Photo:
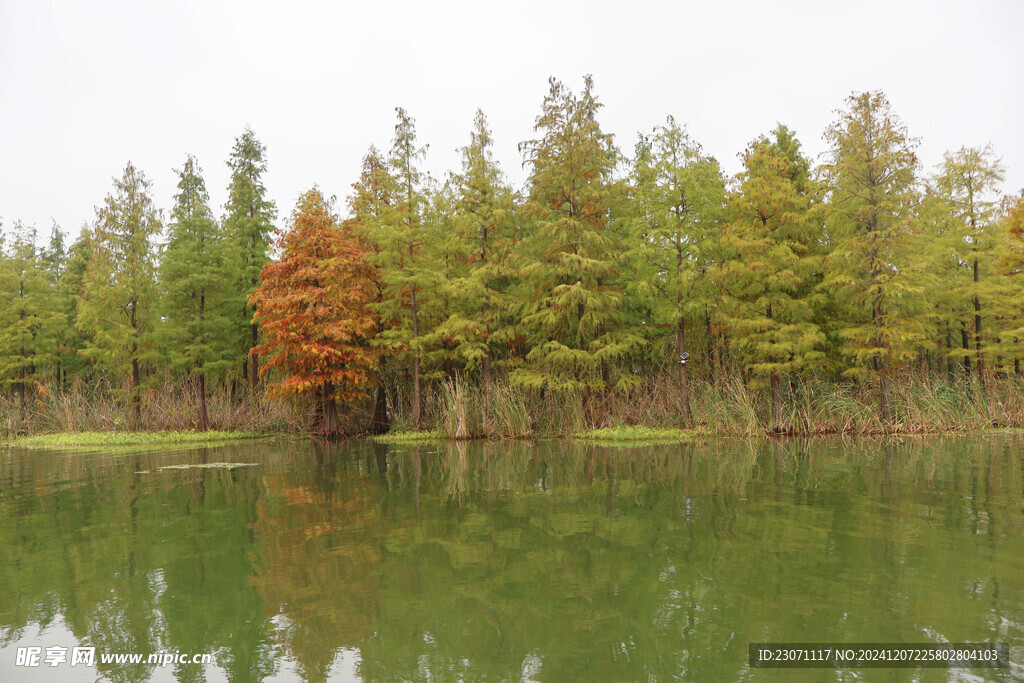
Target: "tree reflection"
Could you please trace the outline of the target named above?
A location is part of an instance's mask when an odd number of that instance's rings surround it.
[[[1024,529],[1019,438],[929,441],[725,441],[615,450],[567,442],[452,444],[393,448],[369,443],[332,445],[291,444],[174,454],[175,462],[199,464],[235,459],[259,463],[255,468],[159,470],[169,455],[143,454],[83,467],[77,455],[18,456],[0,461],[0,539],[7,561],[0,563],[0,635],[10,643],[31,623],[45,627],[60,618],[80,641],[110,652],[217,652],[217,663],[233,681],[262,680],[291,658],[304,681],[327,680],[340,651],[358,651],[364,679],[456,678],[627,679],[682,677],[717,680],[746,676],[746,643],[764,640],[923,641],[938,633],[952,640],[1013,640],[1022,638]],[[111,680],[145,680],[150,667],[104,667]],[[207,672],[196,665],[176,669],[179,680],[204,680]]]

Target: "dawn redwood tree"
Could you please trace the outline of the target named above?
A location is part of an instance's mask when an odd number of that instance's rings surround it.
[[[58,361],[65,381],[71,378],[87,379],[94,366],[85,353],[89,333],[78,321],[78,306],[85,289],[86,276],[90,269],[95,240],[93,227],[86,223],[82,225],[79,235],[72,243],[68,250],[66,262],[57,285],[58,306],[63,315],[65,322],[58,339]]]
[[[427,146],[418,146],[414,121],[403,108],[396,108],[397,120],[393,142],[388,161],[393,204],[383,211],[383,216],[377,219],[379,227],[374,231],[374,240],[378,247],[373,261],[379,270],[383,296],[375,307],[380,316],[382,326],[380,341],[389,351],[389,356],[407,359],[412,370],[412,423],[419,424],[423,415],[422,385],[426,335],[430,328],[429,311],[439,269],[430,254],[431,242],[424,220],[428,200],[423,188],[424,176],[418,165],[426,154]]]
[[[843,309],[834,326],[846,352],[855,362],[846,375],[875,377],[878,381],[881,420],[890,425],[894,418],[890,385],[893,366],[914,356],[924,335],[925,320],[916,308],[924,289],[925,278],[913,227],[918,196],[915,190],[917,165],[916,140],[909,137],[905,126],[892,111],[889,102],[881,91],[851,94],[838,118],[824,133],[830,149],[822,168],[828,191],[827,228],[833,248],[827,260],[826,282]]]
[[[143,365],[152,358],[153,334],[156,317],[155,310],[156,238],[162,228],[160,217],[150,195],[151,183],[129,162],[121,179],[115,179],[114,190],[99,209],[91,243],[91,254],[83,285],[83,293],[79,303],[77,325],[87,339],[84,355],[116,373],[129,372],[128,398],[137,424],[141,418],[141,392]]]
[[[700,147],[671,116],[666,122],[638,141],[632,170],[631,225],[629,252],[635,277],[631,278],[630,289],[649,312],[654,330],[668,329],[671,337],[668,352],[669,361],[678,367],[682,423],[689,425],[692,421],[687,364],[678,361],[687,350],[687,321],[702,318],[717,295],[708,282],[709,247],[720,221],[725,201],[725,182],[716,159],[702,154]]]
[[[352,192],[347,201],[352,221],[351,234],[360,246],[376,256],[382,249],[382,231],[396,204],[397,187],[394,179],[390,173],[387,160],[375,146],[371,145],[363,159],[359,178],[352,186]]]
[[[34,384],[42,382],[54,358],[57,340],[64,319],[59,311],[55,285],[51,280],[48,265],[35,246],[35,231],[15,222],[14,230],[6,245],[5,253],[0,254],[0,384],[16,387],[22,414],[26,412],[29,388]]]
[[[363,159],[359,179],[352,186],[352,192],[347,201],[351,217],[343,223],[343,228],[358,246],[367,252],[367,260],[373,269],[374,295],[370,304],[371,310],[380,311],[384,306],[385,292],[381,277],[385,259],[382,229],[392,212],[395,204],[396,185],[389,171],[387,161],[375,146],[371,145]],[[385,433],[389,425],[387,406],[387,355],[382,352],[377,371],[377,383],[374,415],[370,429],[371,433]],[[386,346],[380,333],[371,341],[383,350]]]
[[[754,141],[743,155],[744,168],[737,178],[739,184],[729,201],[729,220],[721,240],[725,258],[715,278],[722,283],[724,316],[731,336],[754,386],[767,382],[771,397],[771,430],[783,431],[781,382],[784,376],[819,369],[824,359],[825,334],[816,321],[816,287],[820,281],[823,235],[812,211],[810,164],[799,151],[799,145],[789,129],[780,125],[769,137],[763,136]]]
[[[526,264],[522,269],[522,326],[532,345],[523,365],[511,374],[512,381],[526,388],[576,394],[589,414],[591,394],[614,388],[628,389],[636,385],[636,377],[627,371],[612,380],[612,367],[639,349],[643,341],[626,315],[626,301],[620,281],[624,246],[609,223],[622,191],[612,176],[619,158],[610,135],[602,132],[596,117],[601,106],[594,95],[592,78],[586,77],[583,92],[577,96],[553,77],[534,129],[540,136],[520,146],[532,168],[523,213],[529,235],[524,246]]]
[[[40,256],[45,264],[50,276],[51,282],[56,283],[60,280],[64,273],[68,256],[66,241],[66,235],[61,229],[57,222],[53,220],[48,245],[40,251]]]
[[[209,206],[209,196],[197,161],[190,155],[179,173],[178,187],[169,227],[169,238],[161,261],[160,276],[163,315],[162,338],[173,368],[187,371],[198,383],[197,423],[200,430],[208,430],[210,423],[207,407],[207,377],[225,370],[233,362],[235,350],[232,340],[232,328],[235,316],[232,254]]]
[[[274,379],[266,388],[270,397],[304,396],[319,399],[322,409],[322,430],[327,435],[339,433],[337,401],[351,402],[361,397],[365,389],[373,384],[380,351],[370,344],[378,329],[378,318],[369,308],[375,294],[374,271],[366,259],[366,251],[342,231],[328,201],[315,188],[302,195],[293,214],[290,229],[281,235],[277,243],[281,258],[263,267],[260,285],[250,299],[263,341],[252,351],[265,360],[259,372]]]
[[[1003,242],[997,265],[1007,284],[1006,288],[1007,296],[1005,304],[1008,309],[1005,325],[1008,329],[1003,332],[1001,340],[1001,349],[1013,362],[1014,374],[1021,375],[1020,359],[1024,354],[1024,189],[1015,194],[1004,197],[1001,204],[1001,231]]]
[[[927,298],[931,340],[935,347],[934,358],[950,379],[954,378],[959,365],[968,376],[972,373],[969,334],[966,325],[966,306],[959,283],[964,277],[965,268],[960,259],[963,249],[961,244],[962,236],[960,221],[953,216],[947,202],[932,182],[925,185],[921,197],[919,212],[919,231],[923,249],[927,252],[931,265],[933,286]]]
[[[253,309],[246,303],[258,287],[261,270],[270,260],[270,244],[277,210],[274,202],[268,199],[263,177],[267,170],[266,148],[256,137],[251,128],[247,127],[236,140],[228,162],[231,172],[228,201],[225,207],[227,213],[223,221],[224,229],[237,260],[238,281],[236,285],[239,298],[236,322],[243,377],[248,377],[253,394],[257,395],[258,369],[258,355],[249,352],[258,342],[258,326],[253,320]]]
[[[986,379],[986,361],[992,361],[983,338],[983,318],[993,321],[993,311],[1005,300],[1000,285],[995,253],[1002,244],[998,222],[999,212],[998,189],[1004,178],[1004,170],[990,145],[982,149],[962,147],[954,152],[947,152],[935,183],[951,226],[947,233],[951,239],[948,245],[959,268],[953,283],[953,296],[972,310],[973,349],[968,350],[965,343],[965,358],[974,360],[975,371],[983,387]],[[962,328],[966,336],[967,324],[961,319]]]
[[[453,360],[468,369],[482,368],[485,383],[493,379],[492,365],[513,334],[507,293],[516,279],[514,252],[516,229],[513,217],[514,200],[511,190],[505,185],[501,171],[493,157],[491,133],[483,113],[477,110],[469,145],[461,149],[462,170],[450,178],[451,212],[448,222],[450,228],[440,235],[444,257],[444,285],[450,309],[447,319],[435,328],[434,333],[444,345],[451,347]]]
[[[66,240],[67,236],[60,227],[56,220],[52,221],[50,236],[47,246],[41,250],[40,256],[45,265],[49,280],[53,284],[58,310],[63,310],[64,306],[61,294],[61,284],[66,272],[69,256]],[[59,335],[54,354],[53,365],[55,385],[57,389],[63,388],[71,354],[66,346],[60,342],[68,327],[68,321],[65,317],[64,328]]]

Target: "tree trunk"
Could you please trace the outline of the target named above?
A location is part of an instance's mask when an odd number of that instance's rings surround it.
[[[868,223],[868,232],[870,236],[869,258],[870,286],[876,293],[872,302],[872,321],[876,334],[872,345],[882,353],[873,357],[874,368],[879,377],[879,396],[881,416],[885,431],[889,430],[892,419],[892,408],[888,374],[889,370],[889,359],[884,355],[891,349],[883,334],[884,320],[884,304],[883,297],[886,290],[880,281],[882,268],[879,263],[878,246],[878,235],[879,229],[877,208],[880,199],[875,195],[880,183],[875,178],[872,161],[869,165],[868,176],[868,184],[870,191],[869,203],[872,209]]]
[[[327,410],[327,415],[326,420],[328,427],[328,436],[338,436],[340,433],[340,428],[337,409],[337,401],[333,398],[328,398],[326,406]]]
[[[140,366],[137,358],[132,357],[132,371],[131,400],[133,407],[134,417],[136,426],[141,425],[141,400],[140,393],[141,377]],[[133,356],[136,350],[133,347]]]
[[[966,325],[961,321],[961,338],[963,350],[968,351],[970,347]],[[971,372],[971,361],[969,356],[965,353],[964,358],[964,365],[965,373],[969,375]]]
[[[683,414],[683,422],[686,427],[692,426],[693,420],[690,401],[690,394],[689,390],[687,368],[682,358],[683,354],[686,353],[685,334],[685,321],[681,316],[677,326],[677,349],[679,356],[679,364],[680,396]]]
[[[950,352],[951,353],[953,344],[951,335],[949,329],[948,322],[945,326],[946,330],[946,352],[944,355],[944,360],[947,376],[950,381],[955,377],[955,372],[951,358]]]
[[[485,386],[490,386],[493,382],[492,360],[489,352],[487,352],[483,359],[483,369]]]
[[[892,420],[892,408],[888,374],[889,370],[888,359],[875,355],[874,360],[875,368],[879,375],[880,407],[881,417],[887,431]],[[888,351],[888,346],[881,334],[883,312],[880,298],[876,297],[873,304],[873,318],[876,331],[875,343],[877,348]]]
[[[421,376],[420,357],[415,357],[413,361],[413,388],[412,411],[412,419],[413,425],[418,427],[422,418],[422,393]]]
[[[717,386],[720,373],[716,372],[715,363],[712,328],[711,325],[710,314],[707,308],[705,310],[705,322],[707,337],[707,364],[708,372],[712,380]]]
[[[21,418],[24,419],[27,409],[27,390],[24,370],[19,371],[20,380],[18,383],[19,409],[20,407]]]
[[[888,364],[885,361],[879,362],[877,356],[875,359],[875,368],[879,375],[880,408],[882,420],[884,424],[884,428],[888,431],[891,424],[893,415],[889,382]]]
[[[422,396],[421,373],[421,361],[418,350],[413,360],[413,388],[412,419],[413,425],[418,427],[422,418]],[[416,289],[414,285],[411,291],[411,310],[412,330],[414,339],[419,336],[418,313],[418,309],[416,299]]]
[[[980,300],[977,294],[977,286],[979,282],[979,263],[976,257],[973,262],[973,280],[975,284],[975,294],[973,298],[975,335],[976,365],[976,372],[983,390],[985,386],[985,365],[982,353],[982,321]]]
[[[484,332],[486,336],[485,353],[483,360],[483,369],[485,386],[489,386],[493,383],[492,363],[490,347],[490,331],[489,326],[485,326]],[[486,227],[483,228],[484,244],[481,251],[481,259],[483,264],[487,264],[487,254],[486,249],[487,231]],[[485,321],[488,319],[489,306],[487,302],[485,293],[485,298],[482,307],[482,316]]]
[[[323,387],[322,399],[323,405],[322,411],[323,417],[323,431],[325,436],[329,437],[336,436],[339,431],[339,427],[336,401],[333,396],[333,385],[327,382]]]
[[[369,431],[373,434],[382,434],[387,432],[389,427],[388,423],[386,393],[383,381],[381,381],[376,390],[375,408]]]
[[[209,428],[209,420],[207,406],[205,375],[200,372],[198,376],[199,384],[198,407],[198,429],[201,431],[207,431]]]
[[[782,420],[782,401],[780,383],[780,379],[776,371],[772,369],[770,376],[771,416],[771,432],[780,433],[783,431]],[[774,324],[774,317],[771,301],[767,305],[766,314],[767,318]]]
[[[258,358],[254,353],[250,353],[250,360],[251,368],[250,375],[251,389],[254,396],[258,398]],[[251,324],[252,348],[255,348],[258,344],[258,324]]]
[[[782,433],[786,431],[782,423],[782,415],[783,409],[780,383],[780,379],[777,373],[773,371],[770,376],[771,412],[771,431],[775,433]]]

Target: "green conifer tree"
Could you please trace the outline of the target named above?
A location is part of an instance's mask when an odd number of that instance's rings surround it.
[[[163,319],[162,336],[172,368],[186,371],[197,379],[197,425],[200,430],[208,430],[210,423],[207,407],[207,377],[225,371],[236,357],[232,334],[233,321],[237,314],[237,300],[234,296],[234,256],[209,207],[209,198],[199,165],[190,155],[179,173],[178,187],[169,227],[169,237],[162,259],[160,273]]]
[[[687,325],[703,318],[717,296],[707,276],[712,251],[709,247],[716,233],[725,202],[725,184],[717,160],[702,154],[700,147],[671,116],[664,125],[656,127],[650,136],[642,136],[638,142],[632,172],[632,233],[630,237],[630,256],[635,274],[630,289],[649,312],[651,333],[656,343],[663,330],[669,330],[668,350],[654,361],[660,363],[666,355],[678,369],[681,417],[685,425],[692,423],[688,369]],[[711,361],[707,353],[703,359],[705,365]]]
[[[931,260],[931,276],[935,285],[929,295],[926,313],[930,324],[929,336],[935,348],[934,361],[950,378],[954,376],[960,361],[964,370],[970,374],[971,362],[970,357],[962,355],[969,346],[964,318],[964,306],[956,292],[958,279],[962,277],[963,270],[959,257],[956,222],[947,203],[935,188],[934,183],[927,183],[922,193],[919,211],[919,237]],[[926,359],[932,361],[932,354]]]
[[[988,341],[984,338],[985,320],[992,326],[1005,298],[995,253],[1002,242],[998,229],[999,189],[1005,172],[990,146],[983,149],[961,147],[957,152],[947,152],[939,174],[935,177],[935,185],[948,213],[950,224],[948,246],[958,266],[951,291],[959,306],[970,309],[970,324],[960,319],[964,336],[971,327],[973,348],[964,347],[965,362],[974,361],[975,371],[983,386],[986,378],[986,368],[994,358],[985,347],[994,343],[998,336],[997,329]]]
[[[84,355],[117,374],[128,371],[129,375],[128,397],[136,423],[141,419],[141,393],[144,365],[153,358],[153,336],[155,321],[156,238],[162,229],[160,217],[150,195],[151,182],[129,162],[122,177],[114,180],[114,190],[97,211],[90,259],[83,283],[83,296],[79,303],[77,325],[87,339]]]
[[[629,371],[611,377],[616,365],[639,350],[643,341],[626,316],[621,267],[623,244],[609,224],[622,192],[612,176],[619,157],[610,135],[602,132],[596,117],[601,106],[593,93],[593,79],[586,77],[583,92],[578,96],[553,77],[535,128],[540,137],[520,145],[532,167],[523,214],[529,225],[525,256],[522,325],[532,345],[523,365],[512,373],[512,380],[525,387],[578,394],[587,413],[592,392],[613,388],[626,389],[636,385],[638,379]]]
[[[1024,189],[1018,193],[1004,197],[1001,203],[1000,219],[1003,242],[997,266],[1006,283],[1006,312],[1005,328],[1001,340],[1001,352],[1012,360],[1014,374],[1021,375],[1021,358],[1024,354]]]
[[[57,296],[59,308],[64,317],[65,323],[59,336],[57,353],[64,385],[75,378],[86,379],[93,365],[85,353],[86,345],[86,336],[78,322],[78,313],[79,301],[83,298],[85,278],[92,255],[93,245],[93,228],[87,224],[83,224],[79,234],[68,250],[64,271],[57,284]]]
[[[828,184],[827,229],[833,248],[827,261],[826,284],[845,308],[833,326],[853,364],[846,374],[877,377],[882,421],[890,425],[894,418],[889,376],[895,365],[914,356],[926,336],[926,321],[921,314],[925,277],[919,246],[913,231],[918,198],[915,188],[917,166],[916,141],[908,136],[905,126],[891,110],[889,102],[881,91],[851,94],[837,120],[824,134],[831,147],[822,171]]]
[[[387,161],[375,146],[372,145],[363,159],[359,180],[352,185],[353,191],[348,200],[348,206],[351,216],[344,224],[345,232],[366,254],[366,262],[373,269],[374,275],[371,280],[374,289],[369,305],[375,311],[380,312],[384,307],[385,288],[381,278],[386,259],[382,230],[394,210],[396,187],[394,180],[389,171]],[[386,355],[381,354],[376,370],[376,394],[374,414],[370,429],[371,433],[384,433],[389,425],[387,406],[387,391],[389,372]],[[387,347],[385,340],[378,333],[371,341],[377,345]]]
[[[419,424],[423,416],[423,363],[426,353],[426,335],[431,328],[431,310],[438,270],[432,261],[430,249],[433,245],[423,218],[429,200],[423,189],[424,176],[419,167],[428,147],[418,147],[414,121],[403,108],[396,108],[397,120],[392,148],[388,160],[393,186],[394,205],[384,213],[375,232],[379,251],[374,257],[374,264],[378,269],[384,296],[375,308],[381,319],[382,329],[380,339],[390,349],[392,357],[407,358],[412,370],[412,396],[411,417],[413,424]]]
[[[251,128],[247,127],[236,140],[228,162],[231,172],[229,194],[223,226],[237,260],[237,273],[238,317],[236,321],[238,340],[238,351],[241,357],[243,379],[248,377],[253,395],[258,395],[258,357],[250,352],[259,342],[259,328],[253,319],[254,309],[247,302],[259,285],[261,269],[270,261],[270,244],[276,216],[276,204],[268,199],[263,177],[267,170],[266,149]]]
[[[0,383],[16,388],[23,417],[27,409],[29,390],[36,383],[41,383],[52,364],[63,319],[58,309],[55,286],[51,279],[46,260],[36,248],[36,231],[16,222],[13,233],[7,242],[4,257],[0,259]]]
[[[63,275],[66,267],[68,255],[66,245],[66,236],[56,221],[52,221],[51,232],[47,246],[42,251],[41,256],[47,267],[51,281],[55,283],[59,281]]]
[[[738,186],[729,201],[729,221],[722,239],[726,259],[715,277],[723,286],[725,316],[732,340],[740,352],[745,370],[752,376],[752,384],[767,383],[771,394],[771,430],[784,431],[781,381],[785,376],[820,369],[824,360],[825,335],[816,322],[816,287],[820,282],[823,236],[812,214],[810,164],[799,151],[799,144],[789,129],[780,125],[769,137],[763,136],[752,143],[743,155],[744,170],[737,176]]]
[[[448,229],[442,232],[445,273],[444,283],[451,310],[446,320],[435,328],[436,344],[451,346],[453,359],[468,369],[481,367],[486,382],[492,381],[492,361],[505,355],[512,331],[508,294],[516,276],[513,250],[516,232],[513,216],[514,201],[512,191],[505,185],[501,171],[493,157],[491,133],[483,113],[478,109],[469,145],[461,150],[462,170],[450,180],[451,214]]]
[[[47,246],[41,251],[41,256],[46,266],[49,279],[54,286],[54,295],[57,300],[57,307],[65,316],[65,323],[68,323],[67,308],[64,301],[62,283],[68,264],[69,254],[66,244],[66,236],[56,221],[52,221],[50,237]],[[53,364],[55,384],[55,388],[59,390],[64,386],[68,367],[73,361],[73,350],[69,349],[63,342],[67,332],[67,324],[58,336],[55,348]]]

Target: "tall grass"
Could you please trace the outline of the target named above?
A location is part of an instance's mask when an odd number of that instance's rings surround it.
[[[0,394],[0,436],[70,432],[170,431],[197,429],[197,417],[195,387],[190,383],[165,382],[146,388],[143,394],[141,421],[136,422],[131,408],[115,388],[104,382],[90,385],[78,381],[64,391],[37,390],[23,411],[16,395]],[[228,387],[215,387],[208,393],[207,402],[212,429],[236,432],[285,433],[303,433],[313,421],[312,408],[287,401],[272,401],[242,393],[233,399]]]
[[[522,438],[532,436],[534,431],[527,403],[527,394],[507,382],[477,383],[468,383],[460,376],[441,382],[439,389],[431,395],[428,406],[436,424],[436,428],[456,440],[475,438]]]
[[[692,421],[685,421],[675,373],[664,373],[646,378],[640,387],[630,393],[592,396],[586,410],[580,396],[525,390],[500,377],[488,383],[459,375],[427,385],[426,419],[415,427],[458,440],[571,436],[591,429],[637,426],[692,429],[701,434],[749,436],[769,432],[771,405],[767,388],[752,388],[737,376],[720,377],[717,381],[695,381],[691,386]],[[893,419],[886,423],[880,414],[877,385],[866,381],[841,381],[812,377],[792,377],[782,383],[784,409],[781,428],[784,433],[807,435],[835,433],[860,434],[945,432],[999,427],[1024,428],[1024,379],[1015,376],[990,378],[984,386],[974,377],[908,371],[892,376]],[[188,430],[197,427],[194,388],[189,384],[168,381],[145,389],[141,422],[136,424],[130,409],[112,386],[76,384],[63,392],[36,392],[24,413],[12,394],[0,394],[0,436],[63,432]],[[245,394],[233,398],[227,387],[215,387],[207,398],[213,429],[265,433],[308,433],[316,421],[314,404],[258,398]],[[341,413],[343,432],[352,435],[368,427],[374,404],[369,396],[364,405],[349,406]],[[394,430],[412,429],[407,397],[396,386],[391,395],[390,418]]]
[[[768,388],[753,389],[737,376],[691,383],[692,424],[685,422],[675,374],[668,373],[646,379],[642,386],[629,394],[593,397],[590,410],[584,410],[579,396],[521,390],[503,378],[484,385],[458,376],[438,383],[430,396],[424,428],[437,430],[454,439],[568,436],[593,428],[628,426],[696,429],[699,433],[746,436],[769,433],[771,408]],[[992,377],[982,386],[975,377],[937,375],[908,371],[892,376],[893,419],[886,423],[880,412],[878,386],[871,382],[810,377],[788,378],[783,383],[782,433],[798,435],[835,434],[927,433],[985,429],[995,427],[1024,427],[1024,379],[1015,377]]]

